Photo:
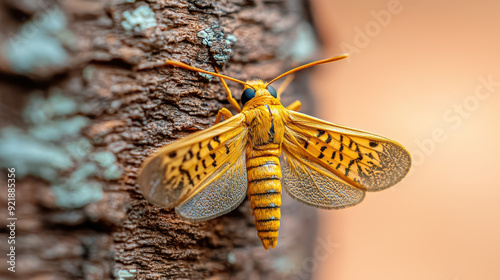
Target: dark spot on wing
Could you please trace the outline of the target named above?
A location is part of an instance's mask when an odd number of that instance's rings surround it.
[[[330,134],[327,134],[327,138],[325,142],[325,143],[329,144],[332,140],[332,138]]]
[[[194,183],[189,172],[188,171],[181,168],[179,169],[181,173],[186,174],[186,175],[188,179],[190,184],[193,185],[194,185]]]

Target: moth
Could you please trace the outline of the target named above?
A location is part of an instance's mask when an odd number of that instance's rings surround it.
[[[167,208],[173,208],[181,219],[198,222],[212,219],[232,211],[248,196],[255,219],[257,233],[265,249],[274,248],[277,244],[281,216],[280,212],[282,187],[296,200],[315,207],[327,209],[338,209],[355,205],[362,201],[366,192],[379,191],[390,187],[402,180],[409,171],[411,164],[410,154],[400,144],[387,138],[366,132],[330,123],[298,112],[301,104],[298,100],[285,108],[279,101],[285,86],[275,89],[270,85],[275,81],[302,69],[343,59],[348,55],[341,55],[301,66],[284,73],[267,83],[257,79],[244,82],[221,74],[200,69],[177,61],[167,60],[166,64],[219,77],[227,93],[227,99],[238,113],[234,115],[226,108],[221,109],[216,116],[216,124],[210,128],[197,132],[163,147],[143,163],[138,180],[143,196],[153,204]],[[244,85],[241,101],[242,109],[233,97],[225,81],[230,80]]]

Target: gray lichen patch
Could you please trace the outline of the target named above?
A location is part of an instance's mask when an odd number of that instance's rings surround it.
[[[61,91],[56,88],[50,90],[49,96],[47,99],[40,94],[41,93],[36,93],[31,96],[28,104],[27,104],[23,114],[24,120],[29,123],[33,124],[45,123],[50,119],[57,117],[74,114],[78,112],[79,110],[77,103],[72,99],[63,95]]]
[[[150,8],[150,7],[146,5],[142,5],[133,11],[132,12],[128,11],[123,12],[123,18],[125,19],[121,24],[124,29],[130,31],[140,32],[157,25],[154,12]]]
[[[209,74],[201,73],[203,72],[198,72],[199,75],[206,79],[210,82],[213,80],[214,76]]]
[[[65,143],[64,146],[65,149],[72,158],[73,159],[77,161],[84,159],[88,154],[92,151],[93,147],[89,140],[85,138],[79,138],[79,139]]]
[[[60,207],[69,208],[78,208],[86,205],[90,203],[99,201],[103,197],[102,185],[98,182],[87,181],[82,184],[78,185],[68,184],[52,185],[51,188],[55,196],[57,205]]]
[[[135,279],[137,271],[136,269],[122,269],[115,272],[115,278],[118,280],[128,280]]]
[[[203,44],[209,47],[210,52],[215,61],[218,65],[222,65],[226,63],[232,55],[233,53],[232,47],[236,44],[237,40],[236,36],[230,34],[226,36],[218,23],[214,23],[211,27],[206,28],[202,30],[197,33],[197,37],[201,39]]]
[[[121,177],[122,173],[115,156],[109,152],[102,152],[96,151],[88,139],[82,135],[81,130],[90,123],[90,119],[76,114],[82,110],[76,101],[62,94],[61,90],[53,89],[47,98],[38,93],[32,94],[23,113],[23,120],[26,125],[25,129],[9,126],[0,130],[0,167],[14,167],[19,179],[29,175],[39,177],[49,182],[55,198],[56,206],[70,208],[78,208],[101,199],[103,195],[102,181],[116,180]]]
[[[121,171],[116,164],[116,158],[114,154],[110,152],[98,152],[90,154],[89,159],[97,163],[100,167],[104,169],[104,171],[103,175],[106,180],[115,180],[121,177],[122,173]]]
[[[12,127],[8,127],[0,130],[0,167],[4,168],[15,167],[18,177],[22,178],[29,174],[39,177],[48,181],[54,181],[58,179],[57,171],[71,168],[74,164],[70,157],[64,149],[53,143],[46,141],[40,141],[29,134],[24,132],[19,129]]]
[[[74,36],[67,28],[67,20],[65,15],[58,7],[48,10],[42,11],[35,15],[33,19],[23,25],[15,35],[6,41],[1,47],[1,55],[7,59],[10,69],[14,72],[20,74],[38,74],[37,72],[46,67],[57,68],[63,67],[67,62],[69,57],[65,47],[74,44]]]
[[[81,116],[74,116],[69,118],[60,120],[54,120],[44,123],[40,124],[29,129],[29,133],[36,138],[41,140],[54,141],[66,136],[71,136],[77,134],[89,123],[89,119],[85,117]]]

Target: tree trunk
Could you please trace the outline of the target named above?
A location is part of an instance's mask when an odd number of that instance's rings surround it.
[[[248,200],[228,215],[202,223],[190,223],[178,219],[173,211],[153,206],[143,199],[135,182],[139,168],[144,159],[163,145],[214,124],[216,112],[228,103],[219,79],[172,67],[152,67],[169,57],[213,72],[215,64],[226,75],[245,80],[258,77],[268,81],[292,66],[292,60],[301,60],[295,48],[304,43],[302,38],[313,33],[303,28],[309,20],[307,4],[301,1],[243,1],[174,0],[137,2],[133,0],[18,1],[8,0],[0,4],[0,17],[2,25],[0,63],[0,152],[0,183],[5,186],[12,173],[15,177],[15,207],[8,210],[6,203],[14,199],[2,186],[1,199],[6,204],[0,210],[2,221],[15,221],[15,230],[3,223],[0,238],[2,252],[15,252],[15,273],[8,270],[12,263],[0,261],[0,276],[6,279],[136,279],[282,279],[287,278],[310,279],[310,269],[304,268],[304,260],[311,255],[316,220],[315,210],[297,203],[284,195],[283,216],[278,247],[268,252],[263,249],[257,236]],[[300,97],[306,110],[313,105],[307,101],[307,82],[300,75],[284,95],[285,106]],[[239,100],[242,85],[229,83],[235,98]],[[15,244],[6,243],[13,231]],[[298,26],[305,30],[298,33]]]

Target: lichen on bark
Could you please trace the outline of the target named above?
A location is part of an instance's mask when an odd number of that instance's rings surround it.
[[[71,163],[54,169],[63,187],[54,187],[51,179],[29,170],[17,183],[20,208],[19,247],[19,274],[22,278],[61,279],[274,279],[289,275],[310,254],[315,225],[314,210],[284,198],[283,220],[278,248],[271,251],[264,251],[257,236],[248,202],[223,217],[201,223],[191,223],[179,220],[172,211],[154,207],[144,200],[135,182],[142,161],[161,146],[213,124],[217,111],[228,104],[225,93],[218,79],[176,68],[164,67],[144,67],[159,64],[166,58],[179,60],[194,66],[213,71],[216,64],[224,74],[243,80],[258,77],[268,81],[292,65],[286,45],[291,46],[296,35],[295,27],[308,21],[304,1],[202,1],[137,1],[85,0],[41,3],[9,0],[0,9],[1,13],[9,15],[5,20],[6,51],[0,55],[0,88],[3,92],[1,103],[12,112],[21,112],[38,97],[50,103],[54,91],[78,105],[76,109],[54,117],[58,120],[85,120],[84,125],[69,135],[43,141],[34,137],[36,144],[50,145]],[[23,136],[29,135],[30,127],[20,117],[3,112],[0,129],[16,127]],[[85,191],[93,190],[90,183],[100,184],[100,196],[80,204],[67,202],[84,197],[72,188]],[[12,55],[12,45],[37,50],[27,61]],[[290,103],[293,95],[308,98],[305,83],[297,83],[299,91],[289,88],[283,102]],[[17,18],[23,14],[27,22],[35,23],[35,35],[25,32],[26,26]],[[240,84],[229,83],[235,98],[240,99]],[[65,129],[60,121],[58,126],[48,127],[59,133]],[[43,47],[57,46],[58,53],[53,54]],[[57,25],[41,22],[46,15]],[[0,160],[7,165],[11,162],[5,157]],[[78,144],[64,148],[70,141]],[[39,124],[32,124],[37,130],[41,129]],[[312,228],[307,233],[302,228]]]

